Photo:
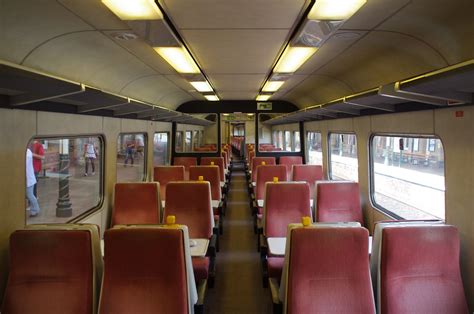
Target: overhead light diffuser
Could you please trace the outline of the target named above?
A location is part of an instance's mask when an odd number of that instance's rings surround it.
[[[204,95],[205,98],[209,101],[219,101],[219,98],[215,95]]]
[[[102,0],[102,3],[106,5],[113,13],[123,20],[151,20],[162,19],[163,15],[153,0]]]
[[[190,82],[190,83],[197,91],[202,92],[213,92],[213,90],[209,83],[206,81],[193,81],[195,82]]]
[[[182,73],[200,73],[199,69],[190,55],[186,49],[181,47],[154,47],[155,51],[169,63],[177,72]]]
[[[278,62],[275,67],[274,72],[279,73],[293,73],[309,58],[318,50],[314,47],[292,47],[288,46],[285,50],[283,54]]]
[[[267,81],[263,87],[262,90],[264,92],[276,92],[284,83],[284,81]]]
[[[367,1],[365,0],[317,0],[313,6],[308,16],[308,19],[313,20],[345,20],[349,18],[363,6]]]
[[[258,95],[256,98],[257,101],[266,101],[272,96],[270,95]]]

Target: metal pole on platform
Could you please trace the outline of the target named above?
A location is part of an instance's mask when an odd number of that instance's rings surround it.
[[[70,160],[69,155],[69,139],[60,139],[59,168],[59,183],[58,200],[56,210],[56,217],[72,217],[72,204],[70,200],[69,189],[69,164]]]

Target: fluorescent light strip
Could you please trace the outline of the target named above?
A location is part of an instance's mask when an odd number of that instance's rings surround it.
[[[107,6],[110,10],[122,20],[153,20],[162,19],[163,15],[153,0],[102,0],[102,3]]]
[[[209,83],[206,81],[193,81],[195,82],[190,82],[190,83],[197,91],[202,92],[213,92],[213,90]]]
[[[279,73],[292,73],[296,71],[301,65],[317,51],[317,48],[311,47],[292,47],[288,46],[285,50],[283,54],[275,67],[274,72]]]
[[[215,95],[204,95],[205,98],[209,101],[219,101],[219,98]]]
[[[308,19],[313,20],[345,20],[349,18],[363,6],[367,1],[365,0],[317,0],[308,15]]]
[[[177,72],[182,73],[200,73],[199,69],[190,55],[186,49],[182,47],[154,47],[155,51],[169,63]]]
[[[266,101],[272,96],[270,95],[258,95],[256,98],[257,101]]]
[[[284,81],[267,81],[263,87],[262,90],[264,92],[276,92],[284,83]]]

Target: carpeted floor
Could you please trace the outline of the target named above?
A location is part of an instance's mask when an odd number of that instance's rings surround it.
[[[205,304],[204,313],[272,313],[272,307],[270,291],[262,287],[262,276],[260,258],[256,248],[256,236],[253,231],[253,223],[250,211],[243,164],[237,164],[234,168],[230,187],[224,226],[224,233],[220,239],[220,251],[217,256],[217,265],[215,285],[214,289],[208,289]]]

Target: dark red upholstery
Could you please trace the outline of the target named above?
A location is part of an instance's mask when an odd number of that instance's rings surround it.
[[[287,176],[289,180],[292,176],[292,166],[295,165],[299,165],[303,164],[303,158],[300,156],[283,156],[279,158],[279,164],[285,165],[287,168]]]
[[[207,279],[209,275],[209,267],[210,261],[209,257],[192,257],[192,264],[194,272],[194,275],[196,282]]]
[[[310,197],[309,185],[305,182],[303,183],[289,182],[283,183],[266,183],[265,203],[264,234],[267,237],[285,237],[287,233],[288,224],[293,223],[297,223],[301,221],[301,217],[306,216],[311,216]]]
[[[291,254],[289,260],[287,300],[287,313],[375,313],[375,307],[369,270],[368,249],[368,231],[363,228],[321,228],[302,228],[294,229],[291,234]]]
[[[227,168],[229,165],[229,155],[227,150],[223,149],[221,153],[221,155],[224,159],[225,168]]]
[[[292,181],[304,181],[310,183],[310,194],[312,199],[316,198],[315,197],[315,181],[319,181],[324,179],[323,173],[323,169],[321,165],[294,165],[293,168]]]
[[[111,229],[106,231],[104,236],[105,244],[104,267],[104,274],[99,313],[188,313],[188,299],[183,232],[179,229],[151,228],[135,229]]]
[[[332,181],[330,182],[319,182],[316,185],[316,222],[358,222],[364,225],[363,217],[360,202],[359,184],[355,182],[340,182]]]
[[[185,170],[184,166],[159,166],[154,168],[153,181],[160,183],[160,197],[162,200],[166,200],[166,186],[168,182],[173,181],[183,181],[185,177]]]
[[[220,179],[221,183],[225,181],[224,162],[224,158],[222,157],[202,157],[200,163],[200,165],[210,165],[213,163],[217,166],[219,167]]]
[[[222,197],[221,193],[219,169],[217,165],[215,166],[190,166],[190,180],[197,181],[199,178],[199,176],[202,176],[204,181],[209,181],[211,188],[211,196],[212,200],[220,201]]]
[[[153,182],[151,183],[117,183],[115,187],[111,226],[119,224],[160,224],[160,210],[159,187],[158,183]]]
[[[460,242],[457,229],[452,226],[407,227],[400,228],[395,227],[383,229],[382,234],[382,242],[380,268],[381,282],[381,307],[382,313],[468,313],[463,287],[459,264]]]
[[[189,167],[192,166],[196,166],[197,164],[197,158],[195,157],[174,157],[173,161],[173,165],[178,166],[176,165],[181,165],[185,167],[185,180],[189,180]]]
[[[248,155],[247,159],[248,157],[249,168],[252,169],[252,161],[255,156],[255,151],[253,150],[248,150]]]
[[[284,165],[267,165],[261,166],[256,167],[256,181],[255,194],[257,200],[265,200],[265,182],[273,182],[273,177],[278,177],[279,182],[287,181],[287,177],[286,168]]]
[[[167,192],[167,197],[166,206],[164,210],[164,217],[175,214],[177,223],[188,226],[190,238],[211,238],[212,234],[212,227],[213,217],[211,205],[211,192],[209,182],[203,181],[190,181],[186,182],[172,182],[168,183]]]
[[[280,281],[284,264],[284,257],[280,257],[270,256],[271,257],[267,257],[268,277],[270,278],[274,278]]]
[[[265,162],[265,165],[274,165],[276,164],[275,159],[275,157],[253,157],[251,167],[252,172],[251,179],[252,182],[256,182],[256,167],[262,165],[262,162]]]
[[[11,313],[33,314],[52,313],[93,313],[93,262],[90,232],[83,230],[66,231],[62,230],[20,230],[14,232],[10,238],[10,247],[9,258],[10,270],[1,312],[6,314]]]

